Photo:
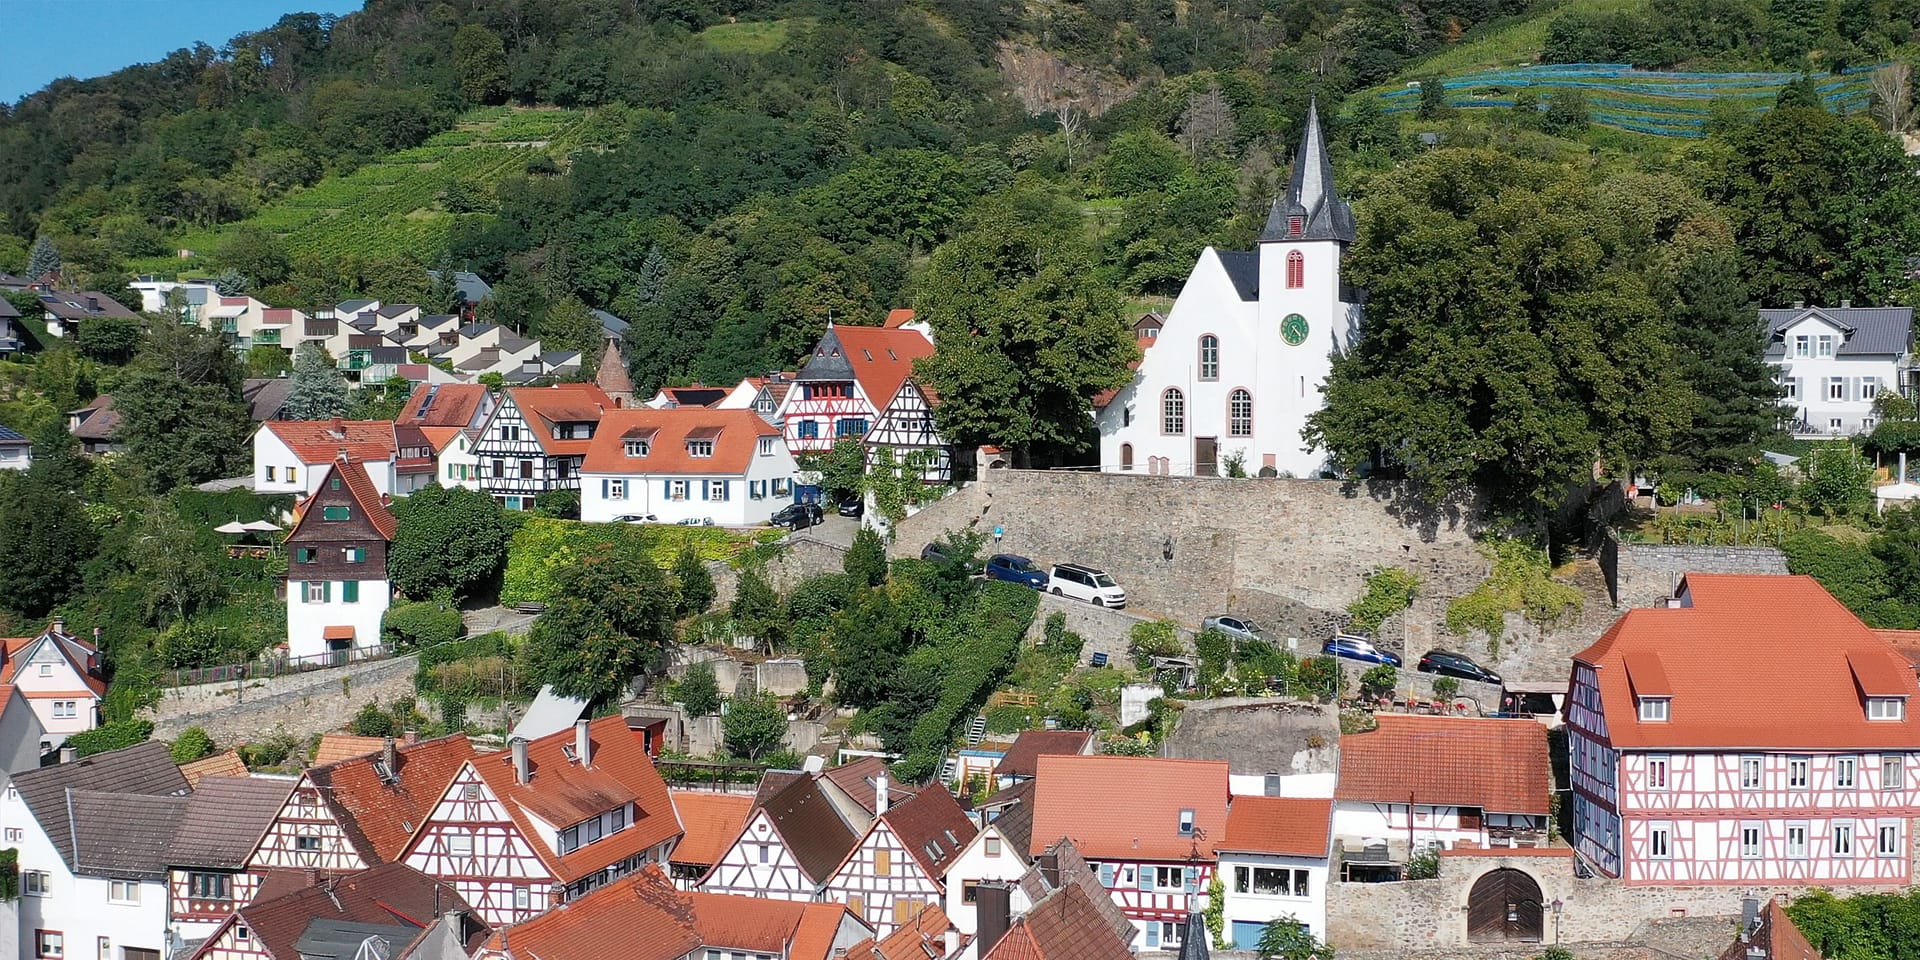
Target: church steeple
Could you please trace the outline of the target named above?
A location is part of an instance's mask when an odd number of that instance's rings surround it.
[[[1292,174],[1286,195],[1274,200],[1260,242],[1328,240],[1350,243],[1356,238],[1351,208],[1339,198],[1317,110],[1317,98],[1311,100],[1300,143],[1295,155]]]
[[[596,370],[596,383],[615,403],[616,407],[632,407],[634,403],[634,386],[615,337],[607,336],[605,343],[605,348]]]

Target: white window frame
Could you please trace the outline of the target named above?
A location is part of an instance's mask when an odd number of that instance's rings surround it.
[[[474,838],[471,834],[459,833],[451,833],[446,836],[446,848],[449,856],[460,857],[472,857],[474,852]]]
[[[309,604],[321,604],[327,602],[328,589],[325,581],[308,580],[304,582],[303,593],[303,602]]]
[[[514,909],[525,910],[531,909],[531,891],[529,887],[524,885],[514,887],[513,896]]]
[[[1893,697],[1868,697],[1867,702],[1867,718],[1872,721],[1900,721],[1904,719],[1905,698]]]
[[[693,458],[711,458],[714,454],[714,441],[710,439],[701,439],[699,440],[687,440],[686,445],[688,455]]]
[[[1844,377],[1828,377],[1827,382],[1827,401],[1844,401],[1846,397],[1846,382]]]
[[[1790,860],[1806,860],[1809,855],[1809,833],[1808,824],[1802,820],[1786,823],[1785,834],[1785,857]]]
[[[1788,789],[1807,789],[1810,784],[1810,759],[1805,757],[1794,757],[1787,760],[1788,769],[1787,784]]]
[[[1797,358],[1808,358],[1812,357],[1811,344],[1811,337],[1804,334],[1794,336],[1793,351],[1793,356]]]
[[[1670,715],[1670,699],[1665,697],[1640,697],[1638,704],[1638,717],[1641,722],[1668,722]]]
[[[1866,401],[1872,401],[1877,398],[1879,382],[1876,378],[1862,378],[1859,386],[1860,394],[1860,399]]]
[[[48,895],[50,884],[50,875],[47,871],[33,870],[22,870],[21,874],[23,895],[40,897]]]
[[[776,452],[775,443],[777,438],[769,436],[759,437],[758,444],[758,456],[771,456]]]
[[[671,480],[669,484],[669,500],[684,501],[688,499],[689,484],[687,480]]]
[[[1880,786],[1881,790],[1904,789],[1905,781],[1904,759],[1902,755],[1893,754],[1881,756],[1881,779]]]
[[[1740,824],[1740,855],[1743,860],[1757,860],[1762,858],[1764,849],[1764,825],[1756,821],[1747,821]]]
[[[622,478],[613,478],[608,480],[607,498],[613,500],[626,500],[626,480]]]
[[[109,879],[108,901],[113,904],[132,905],[138,905],[140,901],[139,892],[139,885],[137,881]]]
[[[1764,781],[1764,758],[1756,756],[1742,756],[1740,760],[1740,786],[1742,790],[1755,790],[1762,789]]]
[[[1900,829],[1900,820],[1881,820],[1876,823],[1876,856],[1887,858],[1902,856]]]
[[[1649,822],[1649,859],[1658,860],[1673,860],[1672,825],[1670,821]]]
[[[1858,782],[1858,758],[1850,757],[1835,757],[1834,778],[1834,788],[1840,790],[1852,790],[1857,788]]]
[[[1836,858],[1844,859],[1853,857],[1853,845],[1855,830],[1855,825],[1850,821],[1834,822],[1831,827],[1831,841],[1832,855]]]
[[[1646,789],[1651,792],[1665,792],[1671,790],[1671,764],[1670,757],[1666,755],[1649,755],[1646,759]]]
[[[1815,339],[1815,353],[1818,358],[1830,358],[1835,356],[1837,345],[1837,338],[1830,334],[1820,334]]]
[[[1790,400],[1795,400],[1799,399],[1800,393],[1799,387],[1800,383],[1800,378],[1789,377],[1782,380],[1784,390],[1783,395],[1783,399]]]

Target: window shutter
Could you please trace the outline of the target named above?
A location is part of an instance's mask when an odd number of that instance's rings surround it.
[[[1146,945],[1150,948],[1157,948],[1159,945],[1159,922],[1155,921],[1149,921],[1146,925]]]
[[[359,598],[359,581],[342,581],[342,602],[353,603],[358,602]]]
[[[1154,890],[1154,868],[1143,866],[1137,870],[1137,890],[1147,892]]]
[[[603,477],[601,487],[601,496],[604,500],[610,498],[610,485],[611,481]]]
[[[323,602],[331,602],[332,598],[332,593],[331,588],[332,584],[329,580],[322,583],[323,588],[322,592]]]
[[[1110,863],[1101,863],[1099,866],[1099,875],[1101,886],[1111,888],[1114,886],[1116,869],[1114,865]]]
[[[1197,868],[1190,866],[1183,868],[1183,882],[1184,892],[1191,895],[1197,891]]]

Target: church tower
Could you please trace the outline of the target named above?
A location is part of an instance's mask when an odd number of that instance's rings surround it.
[[[619,347],[617,337],[607,336],[604,350],[596,369],[595,383],[614,401],[616,407],[627,408],[635,406],[634,395],[634,386]]]
[[[1257,322],[1261,332],[1263,413],[1298,452],[1291,456],[1282,451],[1278,468],[1302,477],[1319,473],[1325,454],[1305,450],[1298,438],[1308,416],[1322,408],[1321,391],[1335,355],[1351,346],[1359,331],[1360,312],[1341,280],[1345,249],[1356,239],[1352,208],[1339,198],[1316,103],[1311,101],[1286,193],[1274,201],[1258,245],[1259,274]]]

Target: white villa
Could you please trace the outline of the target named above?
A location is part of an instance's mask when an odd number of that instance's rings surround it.
[[[1783,309],[1762,309],[1759,314],[1771,337],[1765,355],[1782,387],[1782,403],[1791,410],[1790,427],[1797,436],[1844,436],[1870,432],[1875,426],[1873,404],[1880,393],[1901,391],[1911,368],[1913,310],[1909,307],[1854,307],[1844,299],[1838,308],[1797,306]]]

